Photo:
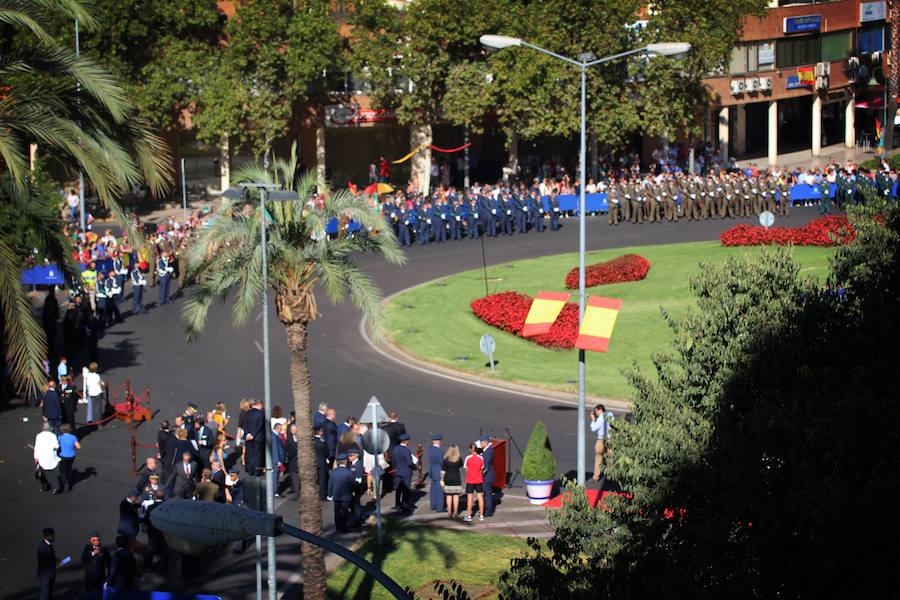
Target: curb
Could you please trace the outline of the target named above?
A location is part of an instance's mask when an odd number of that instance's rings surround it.
[[[365,316],[359,322],[359,332],[364,341],[378,354],[408,368],[433,376],[472,386],[523,396],[548,402],[562,402],[568,404],[577,404],[577,394],[573,393],[541,388],[534,385],[517,383],[483,376],[426,361],[397,346],[390,337],[384,333],[378,343],[369,336]],[[622,413],[632,412],[631,401],[586,395],[585,400],[586,405],[601,403],[615,412]],[[442,277],[415,285],[393,293],[382,300],[382,307],[401,294],[443,278]]]

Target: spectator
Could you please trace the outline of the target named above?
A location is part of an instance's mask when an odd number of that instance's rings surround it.
[[[47,479],[47,475],[52,472],[58,467],[60,460],[58,453],[59,443],[57,436],[52,432],[49,423],[45,423],[42,430],[35,438],[33,455],[36,469],[36,477],[41,483],[42,491],[50,491],[52,488]]]
[[[60,459],[58,478],[59,482],[59,486],[55,493],[62,493],[67,490],[71,491],[73,486],[72,475],[73,464],[78,452],[81,448],[78,438],[72,433],[71,426],[64,424],[61,427],[61,434],[58,438],[59,453]]]
[[[98,364],[92,361],[82,372],[83,383],[88,401],[88,410],[87,419],[89,424],[95,424],[100,421],[103,417],[105,403],[103,397],[106,384],[102,380],[98,372]]]
[[[458,446],[454,444],[448,448],[441,466],[441,486],[444,492],[446,500],[446,505],[449,518],[454,519],[459,515],[459,496],[463,491],[461,475],[461,471],[463,463]]]
[[[466,473],[467,513],[463,520],[470,523],[473,518],[473,494],[477,499],[480,515],[479,520],[484,522],[484,495],[483,462],[481,456],[477,453],[475,444],[471,444],[469,448],[469,453],[464,462],[464,466]]]

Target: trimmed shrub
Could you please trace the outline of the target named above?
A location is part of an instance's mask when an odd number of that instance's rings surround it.
[[[551,449],[546,429],[544,423],[538,419],[531,434],[524,454],[522,466],[522,474],[525,480],[536,481],[555,480],[557,473],[557,466],[554,454]]]

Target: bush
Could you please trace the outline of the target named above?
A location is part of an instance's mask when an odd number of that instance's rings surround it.
[[[632,254],[627,254],[611,260],[587,266],[585,270],[586,287],[615,283],[639,281],[645,278],[650,267],[649,261],[640,255]],[[577,289],[579,285],[579,277],[578,268],[574,267],[568,274],[565,281],[567,289]]]
[[[555,457],[551,449],[546,429],[544,423],[538,419],[529,439],[523,458],[522,469],[522,476],[529,481],[555,480],[557,467]]]
[[[533,301],[532,297],[513,291],[490,295],[473,301],[470,306],[476,316],[487,324],[520,337],[523,329],[524,323]],[[567,303],[548,333],[522,338],[542,346],[554,349],[569,349],[573,347],[578,334],[578,303]]]

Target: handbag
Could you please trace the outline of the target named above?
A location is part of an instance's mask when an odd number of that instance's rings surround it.
[[[36,480],[40,481],[44,479],[44,473],[42,467],[38,464],[36,462],[35,467],[34,476]]]

